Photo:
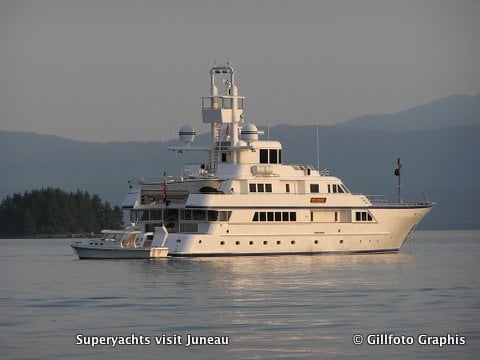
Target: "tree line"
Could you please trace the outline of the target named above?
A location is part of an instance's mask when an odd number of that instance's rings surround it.
[[[0,237],[35,235],[81,234],[99,233],[103,229],[121,229],[123,224],[123,215],[121,209],[117,206],[112,207],[108,201],[103,202],[97,194],[91,195],[87,191],[66,192],[58,188],[49,188],[45,189],[28,191],[22,193],[16,193],[3,199],[0,205]]]

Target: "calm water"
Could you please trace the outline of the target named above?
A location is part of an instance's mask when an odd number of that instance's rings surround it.
[[[399,254],[381,255],[252,257],[189,259],[129,260],[78,260],[69,249],[70,240],[51,239],[23,240],[0,240],[0,358],[5,359],[95,359],[99,358],[130,359],[134,357],[148,359],[312,359],[325,358],[342,359],[357,356],[373,359],[396,358],[446,359],[453,358],[477,358],[480,351],[480,300],[479,277],[480,231],[453,231],[449,232],[416,232]],[[131,337],[132,332],[138,338],[143,335],[143,345],[76,345],[78,333],[87,336],[110,336]],[[353,345],[352,338],[356,333],[363,336],[366,343],[368,334],[392,334],[399,342],[402,335],[414,341],[414,345]],[[418,345],[419,334],[465,337],[466,345]],[[186,347],[187,334],[202,336],[228,336],[229,345],[199,345]],[[183,345],[156,345],[154,337],[163,335],[182,337]]]

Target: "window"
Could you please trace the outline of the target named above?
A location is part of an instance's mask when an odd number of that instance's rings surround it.
[[[282,215],[281,217],[282,213],[280,212],[275,212],[275,221],[282,221]]]
[[[219,217],[218,212],[219,211],[208,210],[207,213],[207,220],[210,221],[217,221]]]
[[[260,149],[260,163],[280,164],[282,160],[282,156],[281,149]]]
[[[270,156],[269,163],[276,164],[277,162],[277,150],[275,149],[270,149]]]
[[[161,210],[151,210],[150,213],[150,220],[162,220],[162,214]]]
[[[222,162],[226,162],[227,160],[227,155],[226,153],[222,153],[221,156],[221,160]]]
[[[260,149],[260,163],[268,163],[268,149]]]
[[[220,211],[219,214],[218,220],[221,221],[228,221],[230,218],[232,211]]]
[[[199,232],[198,231],[198,224],[196,223],[181,223],[180,226],[180,232],[193,233]]]
[[[286,184],[286,193],[290,193],[290,184]]]
[[[368,211],[356,211],[355,214],[355,221],[362,222],[369,222],[373,221],[373,219],[371,215]]]
[[[205,221],[206,219],[206,211],[200,210],[192,210],[192,219],[196,221]]]
[[[348,191],[342,185],[338,184],[329,184],[327,185],[328,193],[348,193]]]
[[[281,212],[279,211],[275,212],[271,211],[267,212],[261,211],[259,212],[255,212],[252,219],[252,222],[266,222],[264,221],[273,222],[281,222],[296,221],[296,212]]]
[[[272,184],[270,183],[265,184],[261,183],[255,184],[257,183],[252,183],[250,184],[249,185],[249,191],[252,192],[272,192]]]
[[[310,184],[310,192],[313,193],[319,193],[319,184]]]

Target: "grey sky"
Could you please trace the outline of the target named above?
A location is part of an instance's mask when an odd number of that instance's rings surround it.
[[[0,0],[0,130],[21,130],[60,135],[70,138],[95,141],[132,140],[163,140],[176,136],[178,127],[185,123],[193,125],[200,132],[207,131],[200,118],[200,97],[209,93],[208,70],[214,60],[232,62],[237,70],[240,93],[247,97],[246,120],[258,125],[287,123],[312,124],[316,122],[316,103],[321,124],[328,124],[367,114],[399,111],[453,94],[480,95],[480,1],[474,0],[236,0],[91,0]]]

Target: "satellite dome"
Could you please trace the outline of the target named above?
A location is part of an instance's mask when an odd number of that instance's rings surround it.
[[[189,144],[193,142],[196,135],[196,133],[194,129],[189,125],[183,125],[179,130],[179,137],[181,141],[187,144]]]
[[[258,131],[257,127],[253,124],[246,124],[242,127],[241,132],[241,137],[240,135],[241,140],[248,141],[246,142],[254,141],[258,140],[258,136],[261,132]]]

